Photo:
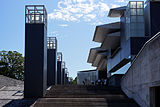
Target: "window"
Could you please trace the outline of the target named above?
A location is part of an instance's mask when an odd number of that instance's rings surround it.
[[[137,8],[145,8],[143,6],[143,2],[137,2]]]
[[[137,15],[143,15],[143,9],[137,9]]]
[[[144,16],[137,16],[137,22],[144,22]]]
[[[136,16],[131,16],[131,22],[136,22]]]
[[[131,13],[131,15],[136,15],[136,9],[130,9]]]
[[[136,8],[136,2],[130,2],[130,8]]]

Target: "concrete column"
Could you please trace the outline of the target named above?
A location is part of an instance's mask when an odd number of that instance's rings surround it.
[[[48,46],[47,49],[48,47],[47,52],[47,86],[56,85],[57,83],[57,41],[55,37],[48,37],[47,40],[48,44],[46,45]]]
[[[60,85],[62,84],[62,54],[63,53],[59,52],[57,54],[57,84]]]
[[[32,6],[26,6],[26,15],[25,34],[25,57],[24,82],[24,97],[27,98],[36,98],[43,97],[45,93],[47,84],[47,25],[45,21],[39,18],[40,17],[42,17],[39,14],[37,17],[36,12],[41,11],[42,11],[42,9],[40,10],[37,9],[34,13],[28,13],[31,11],[28,11],[30,7],[31,7],[32,10],[36,8],[36,4]],[[43,5],[41,6],[44,10],[43,12],[45,12],[45,7]],[[45,17],[47,13],[43,13],[45,20]]]

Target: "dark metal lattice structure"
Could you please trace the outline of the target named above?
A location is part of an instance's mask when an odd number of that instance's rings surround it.
[[[56,37],[47,37],[47,49],[57,49],[57,41]]]
[[[32,23],[30,24],[35,23],[44,23],[47,27],[47,13],[46,9],[44,5],[26,5],[25,8],[25,23]]]

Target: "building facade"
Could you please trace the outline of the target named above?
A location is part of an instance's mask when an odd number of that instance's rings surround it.
[[[93,41],[96,42],[101,43],[101,46],[96,48],[91,48],[90,51],[87,62],[92,64],[92,66],[97,67],[97,70],[105,72],[107,72],[107,77],[110,77],[112,72],[113,73],[118,70],[128,63],[132,63],[133,60],[147,40],[160,30],[160,27],[157,25],[160,24],[158,19],[159,15],[155,16],[153,15],[156,15],[155,9],[157,12],[159,9],[159,2],[157,1],[147,1],[146,3],[146,7],[144,7],[145,2],[141,1],[130,1],[127,6],[124,6],[116,8],[110,9],[109,14],[108,12],[108,17],[112,18],[117,17],[121,18],[120,19],[120,20],[121,21],[112,23],[96,26],[96,29],[94,34]],[[103,74],[106,75],[106,73]]]
[[[91,85],[95,84],[95,83],[98,79],[98,71],[96,70],[87,70],[85,71],[78,71],[77,76],[77,84],[80,85],[84,85],[84,80],[86,84],[87,85]]]

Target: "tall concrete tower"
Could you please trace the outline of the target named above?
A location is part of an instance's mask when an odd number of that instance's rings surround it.
[[[47,84],[47,12],[44,5],[27,5],[25,8],[25,68],[24,91],[24,97],[27,98],[35,98],[42,97],[44,96]]]
[[[65,66],[65,62],[63,60],[62,65],[62,76],[61,81],[62,79],[62,85],[64,85],[65,81],[65,70],[66,70]]]
[[[62,54],[63,53],[59,52],[57,54],[57,84],[60,84],[58,85],[62,84]]]
[[[56,85],[57,83],[57,41],[56,37],[48,37],[47,40],[47,86]]]

